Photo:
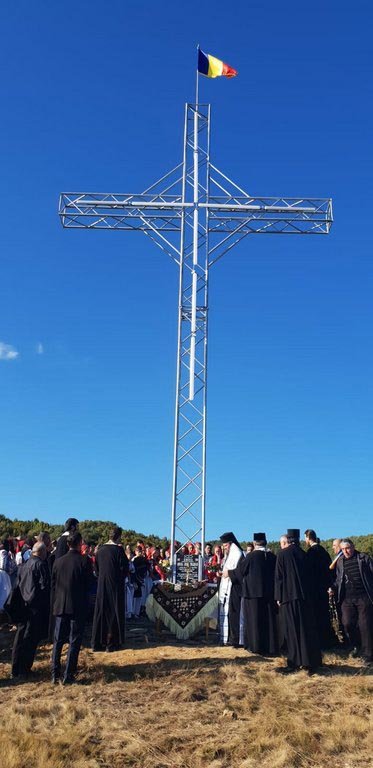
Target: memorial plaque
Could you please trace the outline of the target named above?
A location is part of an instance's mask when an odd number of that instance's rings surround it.
[[[176,583],[191,583],[198,580],[199,555],[188,554],[184,555],[180,553],[177,553],[176,558]]]

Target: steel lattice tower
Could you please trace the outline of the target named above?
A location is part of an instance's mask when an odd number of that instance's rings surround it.
[[[183,161],[141,194],[87,193],[64,193],[60,196],[59,213],[63,227],[70,228],[129,230],[141,230],[174,260],[179,268],[178,334],[171,532],[171,560],[175,579],[175,551],[190,540],[200,539],[203,554],[205,537],[207,376],[208,316],[208,294],[209,272],[212,265],[248,234],[328,234],[332,223],[332,203],[330,199],[300,198],[260,198],[251,196],[210,163],[210,105],[185,104]],[[200,577],[202,573],[202,560],[200,556]]]

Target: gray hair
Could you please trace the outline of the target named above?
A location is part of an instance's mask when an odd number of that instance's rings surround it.
[[[43,542],[37,541],[33,546],[32,551],[32,555],[35,556],[39,557],[44,560],[47,556],[47,550],[46,546]]]
[[[342,538],[340,542],[340,546],[342,546],[342,544],[348,544],[346,545],[351,546],[355,547],[354,543],[353,542],[350,538]]]

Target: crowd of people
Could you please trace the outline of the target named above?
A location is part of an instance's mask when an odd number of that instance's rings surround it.
[[[245,557],[239,543],[232,532],[224,533],[221,538],[225,554],[219,591],[221,641],[236,646],[243,645],[247,650],[262,655],[277,656],[279,652],[286,656],[286,666],[279,668],[280,673],[289,674],[305,668],[312,676],[322,664],[322,651],[331,649],[342,641],[355,657],[360,657],[364,666],[373,662],[373,558],[356,550],[351,539],[335,539],[332,544],[336,556],[332,561],[327,551],[321,546],[314,530],[308,529],[304,533],[305,549],[300,546],[300,529],[289,529],[280,539],[280,549],[276,557],[268,548],[265,532],[253,533],[254,550]]]
[[[193,555],[202,558],[204,581],[217,585],[219,606],[219,635],[221,644],[244,647],[251,652],[265,656],[285,655],[287,662],[277,670],[287,675],[303,668],[313,675],[322,663],[322,652],[341,642],[366,665],[373,662],[373,558],[356,550],[351,539],[335,539],[333,543],[335,555],[333,562],[312,529],[305,531],[305,550],[300,545],[300,530],[290,529],[281,538],[277,557],[268,547],[265,532],[256,533],[244,552],[232,531],[223,533],[217,546],[206,545],[203,554],[199,542],[176,547],[181,555]],[[38,644],[48,638],[53,644],[51,663],[52,682],[74,683],[85,624],[91,610],[92,625],[91,646],[93,652],[118,650],[124,643],[125,620],[140,616],[153,585],[166,580],[170,573],[170,551],[138,542],[133,550],[122,542],[122,528],[114,527],[107,542],[95,548],[84,542],[76,519],[70,518],[61,537],[54,543],[46,532],[25,540],[0,542],[0,610],[4,609],[16,626],[12,652],[11,675],[14,680],[23,680],[31,671]],[[65,643],[68,647],[65,669],[61,669],[61,654]]]

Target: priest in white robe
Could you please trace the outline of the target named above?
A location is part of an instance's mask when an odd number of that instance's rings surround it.
[[[239,647],[243,642],[243,618],[241,608],[241,583],[235,579],[231,579],[228,572],[235,570],[244,557],[244,554],[233,532],[226,532],[219,538],[223,545],[224,557],[222,565],[223,574],[221,580],[219,588],[219,620],[220,642],[225,645],[229,643],[235,647]]]

